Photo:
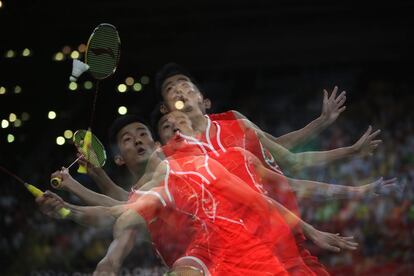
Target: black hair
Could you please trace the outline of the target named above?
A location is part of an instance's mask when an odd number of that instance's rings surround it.
[[[119,154],[119,150],[117,142],[117,136],[120,130],[127,125],[137,122],[142,124],[146,126],[154,138],[154,134],[149,123],[143,118],[138,115],[134,114],[127,114],[129,115],[124,115],[119,117],[114,120],[109,129],[108,135],[109,137],[109,141],[110,145],[113,155]]]
[[[166,79],[175,75],[183,75],[189,78],[198,88],[198,84],[192,75],[183,67],[175,63],[170,62],[166,64],[158,70],[155,76],[155,87],[157,95],[159,96],[162,101],[162,85],[163,83]]]

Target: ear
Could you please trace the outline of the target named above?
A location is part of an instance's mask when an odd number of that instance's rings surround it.
[[[160,112],[163,114],[167,114],[168,113],[168,109],[164,103],[163,102],[160,106]]]
[[[120,167],[121,166],[125,165],[125,161],[123,159],[120,155],[116,155],[114,158],[114,161],[116,165]]]
[[[206,110],[210,109],[211,107],[211,103],[210,99],[206,98],[203,100],[203,104]]]

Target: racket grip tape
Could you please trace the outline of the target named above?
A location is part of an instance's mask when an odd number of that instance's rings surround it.
[[[39,189],[31,184],[25,183],[25,185],[27,189],[33,196],[37,198],[38,197],[42,196],[45,193]],[[58,211],[61,217],[64,218],[68,216],[71,212],[69,209],[62,207],[64,208],[60,208]]]
[[[50,182],[51,186],[56,189],[60,189],[61,187],[61,180],[62,182],[61,178],[57,177],[55,177],[51,179]]]

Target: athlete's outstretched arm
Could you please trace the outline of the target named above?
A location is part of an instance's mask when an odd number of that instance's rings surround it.
[[[263,145],[270,150],[276,161],[287,169],[298,170],[307,167],[326,164],[331,162],[358,154],[365,155],[371,155],[372,153],[382,141],[380,140],[373,140],[380,134],[380,130],[373,132],[372,128],[370,125],[367,130],[355,144],[351,146],[339,148],[327,151],[318,151],[297,153],[293,153],[280,145],[270,140],[262,133],[258,133],[259,138]]]
[[[104,275],[117,275],[118,272],[125,258],[129,254],[133,247],[136,235],[136,232],[138,227],[147,225],[144,216],[147,218],[156,218],[159,208],[162,208],[162,205],[158,198],[149,194],[140,198],[135,202],[123,207],[123,212],[115,214],[118,217],[113,227],[114,239],[108,249],[107,253],[103,259],[99,262],[93,275],[101,275],[105,273]]]
[[[329,97],[327,92],[324,88],[324,95],[322,108],[322,112],[320,116],[312,121],[304,127],[300,129],[286,134],[279,137],[275,137],[270,134],[265,132],[266,137],[272,141],[277,143],[288,149],[290,149],[298,145],[303,143],[317,135],[334,122],[338,117],[346,108],[344,105],[346,98],[346,92],[344,91],[337,96],[338,88],[336,85]],[[237,119],[248,119],[243,115],[236,111],[233,112]],[[257,129],[255,130],[260,130],[260,128],[251,122],[250,123]]]
[[[308,223],[304,221],[282,205],[273,199],[269,199],[278,210],[280,214],[284,217],[285,221],[293,228],[296,224],[303,229],[304,234],[318,246],[321,248],[332,251],[338,252],[342,250],[340,249],[353,250],[357,249],[358,243],[353,242],[353,237],[342,237],[339,233],[335,234],[318,230]]]
[[[126,205],[119,205],[111,207],[97,206],[79,206],[67,203],[55,193],[47,191],[40,197],[36,198],[36,201],[39,206],[41,211],[48,216],[54,218],[61,218],[58,211],[62,208],[68,209],[72,212],[64,219],[70,219],[77,223],[85,226],[100,227],[105,227],[110,226],[114,223],[116,218],[125,211]]]
[[[78,157],[81,159],[77,162],[86,168],[87,168],[87,173],[93,180],[97,185],[102,192],[104,194],[116,200],[122,201],[126,201],[128,198],[128,192],[113,182],[112,180],[102,168],[95,166],[85,158],[83,156],[83,150],[78,147]],[[89,155],[92,156],[94,155],[96,157],[90,157],[90,160],[96,160],[97,158],[95,152],[91,146],[89,150]]]
[[[114,276],[118,275],[118,272],[121,267],[124,260],[128,255],[131,251],[135,243],[136,231],[135,229],[124,230],[123,234],[116,239],[111,243],[105,256],[98,264],[93,274],[94,276],[107,275],[114,275]]]
[[[399,188],[399,185],[396,178],[385,180],[381,176],[381,178],[369,184],[357,186],[348,186],[324,183],[315,181],[303,180],[288,178],[289,184],[296,193],[299,198],[313,198],[329,200],[336,199],[360,199],[365,197],[382,195],[387,194]]]
[[[342,237],[338,235],[320,231],[316,229],[293,213],[278,202],[257,192],[252,189],[238,177],[224,169],[221,180],[227,182],[227,184],[222,186],[223,191],[227,190],[231,194],[233,195],[232,200],[249,206],[256,212],[260,214],[267,214],[269,209],[279,213],[284,219],[291,229],[293,229],[298,226],[302,228],[305,235],[313,241],[317,245],[322,248],[336,252],[344,249],[355,250],[358,244],[353,241],[353,237]]]
[[[67,169],[63,168],[61,169],[63,170],[54,172],[51,176],[51,178],[59,177],[61,181],[59,189],[65,190],[72,193],[80,198],[85,204],[93,206],[113,206],[118,205],[123,203],[127,200],[125,199],[121,201],[102,194],[97,193],[87,188],[71,177]]]

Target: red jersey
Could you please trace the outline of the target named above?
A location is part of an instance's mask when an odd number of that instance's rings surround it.
[[[162,186],[163,191],[158,194],[166,204],[161,210],[169,205],[174,207],[175,211],[192,218],[194,226],[195,233],[183,256],[190,256],[202,262],[207,269],[207,273],[214,275],[247,273],[249,275],[288,275],[269,245],[282,237],[290,234],[290,230],[277,211],[271,208],[263,196],[245,185],[242,180],[231,174],[219,163],[205,154],[200,155],[198,147],[190,146],[184,151],[169,157],[167,161],[167,170],[165,180]],[[154,220],[150,211],[142,211],[138,212],[148,221]],[[191,154],[189,148],[198,151]],[[262,227],[261,231],[257,231],[258,225]],[[277,229],[277,233],[273,231],[268,229]],[[250,258],[254,253],[255,259]],[[257,235],[264,232],[263,236]],[[268,236],[273,232],[273,236]]]
[[[209,114],[207,128],[202,139],[204,142],[209,144],[213,151],[222,150],[233,147],[240,147],[251,153],[259,159],[263,165],[279,174],[283,177],[283,173],[279,168],[270,152],[261,144],[258,137],[254,131],[245,127],[244,123],[236,117],[233,111],[223,112],[225,113],[213,114]],[[268,196],[274,199],[299,216],[299,209],[295,193],[293,192],[286,179],[281,177],[277,184],[266,179],[261,179],[262,182],[255,185],[260,188]],[[308,250],[304,246],[305,237],[300,228],[295,228],[295,238],[304,262],[318,275],[329,275],[324,266],[320,263],[316,257],[312,256]]]

